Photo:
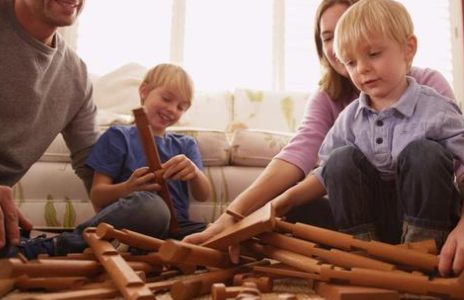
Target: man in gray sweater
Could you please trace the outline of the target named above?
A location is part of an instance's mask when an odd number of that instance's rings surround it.
[[[84,162],[97,136],[95,116],[96,108],[92,98],[92,87],[87,74],[86,66],[74,52],[65,43],[57,31],[59,27],[72,25],[84,6],[86,0],[0,0],[0,190],[0,250],[8,242],[18,245],[19,239],[18,223],[29,231],[33,226],[21,213],[13,202],[11,188],[41,156],[58,134],[62,134],[71,152],[72,165],[76,173],[84,182],[89,190],[92,179],[92,171],[86,168]]]

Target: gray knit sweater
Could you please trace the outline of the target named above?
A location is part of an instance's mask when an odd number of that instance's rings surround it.
[[[89,81],[85,64],[79,58],[65,43],[58,33],[54,38],[54,48],[49,47],[28,35],[19,24],[15,16],[13,0],[0,0],[0,185],[13,186],[41,156],[57,135],[62,133],[67,145],[71,152],[72,164],[76,172],[85,182],[88,188],[91,181],[92,172],[84,166],[84,162],[96,138],[96,107],[92,98],[92,87]]]

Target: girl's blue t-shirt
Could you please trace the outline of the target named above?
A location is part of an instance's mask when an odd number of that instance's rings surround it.
[[[116,125],[111,127],[101,136],[93,147],[89,156],[85,162],[88,166],[98,172],[106,175],[112,178],[115,184],[126,181],[136,169],[147,166],[146,158],[140,141],[137,126]],[[165,162],[176,155],[183,154],[191,160],[198,168],[203,169],[200,151],[194,139],[188,136],[170,133],[166,133],[164,137],[154,136],[158,150],[161,163]],[[170,193],[177,216],[187,220],[189,219],[189,200],[188,187],[186,181],[167,181]]]

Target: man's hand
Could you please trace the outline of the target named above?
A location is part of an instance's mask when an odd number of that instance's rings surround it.
[[[0,186],[0,249],[4,247],[7,241],[16,246],[19,242],[19,224],[23,228],[28,231],[32,230],[32,225],[24,216],[21,212],[15,205],[13,201],[12,192],[11,188],[6,186]]]

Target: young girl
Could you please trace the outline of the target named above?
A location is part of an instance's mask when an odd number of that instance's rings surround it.
[[[204,230],[205,223],[189,221],[189,189],[196,200],[204,201],[209,197],[211,189],[209,181],[202,171],[202,163],[198,146],[192,137],[165,132],[166,128],[176,123],[191,105],[193,96],[193,84],[189,76],[181,67],[170,64],[160,64],[147,73],[139,89],[141,103],[145,108],[148,120],[153,132],[164,171],[163,178],[167,181],[180,230],[173,235],[168,232],[171,215],[167,206],[157,192],[161,186],[153,182],[155,175],[149,171],[136,126],[117,125],[110,128],[99,138],[86,162],[95,171],[90,197],[97,214],[88,221],[77,226],[72,233],[64,233],[51,239],[34,239],[20,243],[19,250],[29,258],[34,258],[41,253],[47,253],[51,255],[63,255],[84,250],[87,246],[82,236],[84,229],[105,222],[117,228],[124,228],[158,238],[170,238],[181,239],[186,235]]]

